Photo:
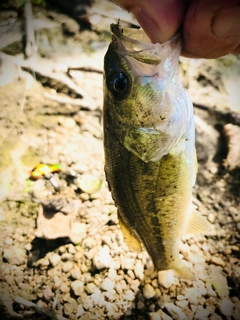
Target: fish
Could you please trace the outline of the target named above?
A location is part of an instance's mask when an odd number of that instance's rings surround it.
[[[195,183],[197,170],[197,161],[195,145],[195,131],[193,106],[190,97],[183,87],[179,78],[178,64],[181,48],[181,37],[178,35],[164,44],[152,43],[142,29],[132,28],[123,28],[119,24],[111,24],[112,39],[104,58],[103,89],[104,87],[103,118],[105,165],[106,179],[117,209],[118,217],[124,240],[131,251],[140,252],[145,248],[153,263],[154,267],[157,271],[172,269],[177,277],[190,280],[195,280],[194,273],[188,268],[181,258],[179,252],[180,241],[183,235],[205,232],[210,229],[211,225],[196,209],[192,203],[192,191]]]

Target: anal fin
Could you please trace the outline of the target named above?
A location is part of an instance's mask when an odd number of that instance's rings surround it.
[[[207,221],[205,217],[201,216],[201,215],[198,211],[194,210],[193,210],[192,214],[191,214],[189,223],[185,232],[184,235],[194,234],[205,233],[209,231],[212,227],[212,225]]]
[[[119,214],[118,213],[118,217],[120,226],[123,236],[124,239],[127,245],[130,250],[135,252],[138,253],[142,251],[142,246],[140,241],[133,235],[129,229],[125,224]]]

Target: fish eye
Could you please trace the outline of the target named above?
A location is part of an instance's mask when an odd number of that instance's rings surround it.
[[[108,85],[109,89],[112,93],[115,98],[119,100],[123,100],[124,99],[129,95],[130,91],[130,81],[128,76],[123,72],[116,72],[111,75],[110,76],[108,80]]]

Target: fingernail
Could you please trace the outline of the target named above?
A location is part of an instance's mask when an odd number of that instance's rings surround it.
[[[159,42],[161,43],[163,39],[161,39],[161,37],[159,27],[157,24],[145,11],[138,7],[135,7],[131,10],[132,12],[143,29],[153,43]]]
[[[219,11],[215,17],[214,18],[212,24],[212,28],[213,32],[217,37],[222,38],[227,38],[236,36],[240,36],[240,6],[239,6],[225,10]]]

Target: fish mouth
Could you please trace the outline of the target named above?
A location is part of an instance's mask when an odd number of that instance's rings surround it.
[[[118,24],[111,24],[110,28],[113,35],[113,40],[119,52],[123,55],[130,55],[135,59],[146,64],[154,65],[158,65],[162,60],[163,56],[167,57],[172,56],[172,52],[181,51],[180,34],[178,34],[168,41],[162,44],[158,43],[153,44],[147,35],[142,29],[132,28],[123,28]],[[176,47],[178,47],[178,51]]]

